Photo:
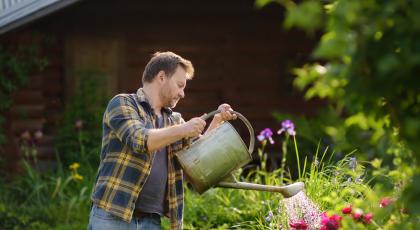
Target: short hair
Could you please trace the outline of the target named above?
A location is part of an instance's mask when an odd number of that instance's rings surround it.
[[[155,52],[150,60],[147,64],[143,73],[142,80],[143,84],[152,82],[155,77],[160,71],[164,71],[168,78],[172,76],[175,72],[178,66],[182,67],[186,71],[188,80],[193,78],[194,74],[194,68],[191,62],[172,52],[167,51],[167,52]]]

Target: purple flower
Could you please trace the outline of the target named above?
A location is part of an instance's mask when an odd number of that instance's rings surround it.
[[[290,135],[295,136],[296,134],[294,123],[290,120],[286,120],[282,121],[281,125],[281,129],[278,130],[277,133],[280,134],[284,132],[286,132]]]
[[[271,129],[270,128],[267,128],[263,129],[257,137],[257,139],[261,142],[267,139],[268,139],[271,144],[274,144],[274,140],[272,138],[273,133]]]
[[[265,219],[266,222],[272,221],[271,220],[273,216],[273,212],[271,211],[269,211],[268,215]]]
[[[349,167],[351,170],[355,170],[357,166],[357,159],[354,157],[350,157],[348,161]]]

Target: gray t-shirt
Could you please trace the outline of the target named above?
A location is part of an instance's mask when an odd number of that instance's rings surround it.
[[[166,194],[168,170],[168,164],[167,151],[166,146],[156,152],[152,165],[151,172],[144,185],[142,190],[139,195],[135,205],[135,209],[143,212],[150,213],[156,213],[163,216],[167,209],[166,198]],[[157,119],[157,128],[163,128],[164,124],[163,115]]]

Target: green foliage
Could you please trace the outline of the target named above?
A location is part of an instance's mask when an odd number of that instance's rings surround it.
[[[331,106],[327,115],[334,118],[331,122],[321,117],[318,122],[318,133],[328,136],[338,151],[347,151],[353,147],[359,149],[358,154],[367,160],[376,157],[384,158],[384,165],[390,165],[392,161],[415,158],[414,160],[404,161],[398,165],[398,172],[413,167],[416,181],[420,172],[418,165],[420,153],[420,119],[420,80],[417,76],[420,70],[420,44],[418,40],[420,33],[420,2],[415,0],[398,1],[357,0],[353,1],[337,0],[329,1],[307,0],[295,5],[287,1],[277,1],[287,9],[286,26],[300,28],[308,32],[319,31],[321,34],[319,43],[313,53],[314,61],[294,70],[296,77],[294,85],[304,91],[307,99],[318,97],[328,100]],[[419,190],[420,185],[404,178],[399,178],[400,174],[393,179],[404,180],[403,188],[410,186],[406,193],[407,205],[415,214],[420,211],[415,192]],[[409,176],[413,173],[409,170],[404,172],[405,176]]]
[[[49,64],[46,59],[40,56],[40,45],[35,43],[24,46],[19,46],[7,44],[8,45],[0,45],[0,114],[11,106],[12,102],[10,97],[11,93],[27,83],[28,77],[29,74],[35,71],[40,71]],[[4,131],[0,127],[0,144],[4,144],[5,140]],[[4,123],[4,119],[3,115],[0,115],[0,126]]]
[[[80,82],[75,93],[67,105],[63,114],[60,126],[57,145],[61,157],[64,163],[68,165],[74,162],[80,162],[85,163],[90,167],[92,172],[96,172],[96,167],[91,167],[99,164],[99,155],[101,146],[102,130],[102,117],[108,99],[102,84],[104,78],[103,74],[92,70],[79,71],[79,76]]]
[[[2,203],[0,203],[0,227],[3,229],[17,229],[15,230],[22,229],[47,229],[49,226],[42,221],[38,220],[37,220],[30,215],[26,214],[23,214],[21,211],[7,207]]]
[[[280,194],[267,192],[244,190],[217,188],[207,190],[204,194],[200,195],[190,189],[186,189],[185,194],[185,216],[184,223],[185,229],[249,229],[258,224],[258,222],[263,222],[265,217],[269,210],[275,210],[282,198]],[[279,171],[273,176],[266,172],[262,171],[256,171],[254,176],[241,179],[255,183],[266,184],[280,184],[280,175]]]
[[[320,27],[322,22],[322,6],[320,2],[316,1],[305,1],[298,6],[290,4],[289,5],[284,24],[286,28],[290,28],[296,26],[303,28],[311,32]]]
[[[396,189],[391,193],[383,188],[384,184],[394,185],[396,181],[404,183],[411,178],[404,175],[408,170],[397,171],[405,159],[394,160],[395,168],[387,168],[383,166],[381,160],[376,159],[371,162],[360,162],[350,154],[336,162],[331,160],[333,153],[327,149],[322,151],[319,146],[311,154],[314,160],[303,163],[299,169],[301,176],[300,180],[305,183],[305,194],[314,201],[321,211],[339,214],[344,206],[351,204],[355,208],[374,213],[373,224],[368,226],[353,221],[351,217],[345,216],[342,223],[343,229],[376,229],[382,227],[386,229],[392,229],[397,226],[406,229],[415,229],[415,220],[410,216],[399,210],[404,207],[401,202],[401,190]],[[77,177],[79,171],[84,173],[88,163],[74,163],[68,166],[63,166],[59,160],[58,170],[45,174],[41,174],[32,167],[28,162],[24,161],[25,169],[25,175],[14,180],[11,184],[0,183],[0,228],[9,230],[12,226],[18,229],[23,228],[30,229],[79,229],[86,228],[89,214],[90,193],[95,175],[93,172],[81,174],[82,178]],[[184,223],[185,229],[278,229],[280,224],[287,230],[289,222],[289,214],[282,208],[287,201],[294,198],[285,199],[278,193],[216,188],[208,191],[200,195],[186,187],[185,194],[185,216]],[[243,175],[240,180],[255,183],[282,186],[283,182],[281,169],[271,172],[266,172],[263,167],[249,174],[245,179]],[[392,197],[393,204],[385,209],[378,207],[379,200],[385,196]],[[299,157],[296,139],[294,139],[294,147],[289,148]],[[383,179],[385,182],[372,188],[373,180]],[[259,151],[264,159],[264,146],[260,146]],[[371,165],[374,170],[371,174],[366,168]],[[164,220],[164,229],[168,228],[168,220]],[[296,205],[300,204],[300,200],[295,198]],[[76,152],[77,156],[81,159],[81,152]],[[267,218],[270,212],[274,213],[271,218]],[[27,151],[33,151],[28,146]],[[239,170],[236,174],[243,174]]]
[[[407,1],[401,2],[395,1],[383,3],[376,1],[333,1],[324,6],[327,17],[324,22],[324,33],[313,55],[318,59],[325,60],[325,64],[309,64],[295,71],[297,78],[295,82],[296,86],[302,89],[307,88],[306,97],[311,98],[317,96],[323,98],[327,98],[336,103],[338,108],[344,108],[348,115],[347,122],[356,125],[365,130],[369,128],[379,130],[390,126],[398,128],[401,136],[415,152],[420,152],[417,139],[420,135],[420,122],[417,118],[420,114],[420,80],[416,76],[420,69],[420,47],[418,40],[420,33],[420,18],[417,13],[420,9],[420,4],[416,1]],[[293,24],[299,27],[298,23]],[[376,137],[381,136],[380,132]]]
[[[295,26],[298,27],[303,28],[312,33],[317,29],[321,27],[323,22],[323,15],[322,5],[320,1],[305,1],[298,5],[294,1],[290,0],[256,0],[255,4],[257,8],[261,8],[270,3],[275,2],[283,5],[287,9],[284,24],[285,28],[290,28]]]
[[[301,156],[313,157],[309,153],[316,147],[319,141],[321,141],[322,146],[328,146],[336,151],[336,158],[341,159],[343,152],[349,152],[355,150],[359,158],[366,160],[376,157],[381,157],[387,165],[392,162],[392,152],[397,149],[390,147],[398,145],[398,139],[395,133],[387,132],[383,128],[377,129],[363,129],[353,124],[352,117],[348,119],[343,119],[332,106],[328,106],[319,112],[319,116],[310,118],[302,116],[298,116],[290,114],[273,113],[274,117],[279,121],[293,117],[300,140],[299,147],[302,152]],[[369,120],[370,124],[374,124],[375,120]],[[407,152],[407,157],[411,154]]]
[[[202,195],[200,195],[188,189],[186,190],[185,205],[185,219],[184,224],[186,229],[227,229],[234,226],[239,227],[237,223],[245,222],[256,219],[264,209],[263,203],[273,200],[278,200],[278,198],[272,197],[266,200],[262,200],[262,194],[257,192],[228,189],[222,189],[216,188],[208,191]],[[259,205],[255,205],[255,201],[259,203]],[[255,207],[252,209],[248,208],[251,206]],[[266,194],[264,198],[268,197]]]
[[[338,161],[332,161],[334,153],[327,148],[322,151],[319,145],[316,150],[310,153],[314,156],[313,161],[308,161],[298,169],[302,175],[301,179],[305,184],[305,193],[314,203],[312,209],[313,213],[318,215],[324,211],[330,214],[340,215],[344,218],[340,226],[344,229],[392,229],[399,227],[406,229],[415,229],[419,223],[413,216],[406,214],[403,210],[404,205],[401,199],[402,190],[396,189],[391,192],[383,187],[395,185],[392,175],[396,173],[393,168],[384,168],[381,164],[380,160],[376,159],[371,162],[358,161],[351,152]],[[186,188],[185,207],[185,229],[281,229],[289,229],[290,219],[293,215],[305,216],[307,206],[302,199],[306,195],[298,195],[294,198],[284,199],[278,194],[274,193],[240,190],[215,188],[199,195]],[[282,185],[280,178],[282,173],[281,169],[271,172],[267,172],[257,169],[252,176],[241,179],[255,183],[275,185]],[[353,210],[360,209],[364,214],[373,213],[372,224],[365,224],[361,221],[355,221],[351,215],[344,215],[341,209],[349,205],[353,206]],[[380,200],[386,197],[392,201],[388,207],[380,207]],[[297,212],[292,214],[285,208],[287,204]],[[404,183],[411,178],[409,176],[397,175],[398,178],[405,178]],[[374,180],[383,179],[383,183],[374,185]],[[394,164],[401,164],[397,160]],[[304,219],[308,224],[310,220]],[[371,166],[374,170],[368,170]],[[295,151],[299,154],[297,147]],[[311,216],[306,214],[306,218]]]
[[[25,170],[23,175],[15,178],[12,182],[2,183],[0,185],[0,226],[1,229],[75,229],[85,228],[88,217],[90,189],[94,175],[88,175],[83,179],[79,179],[71,172],[63,167],[60,161],[58,162],[59,166],[57,171],[50,172],[42,174],[36,170],[36,163],[31,163],[25,160],[21,160]]]
[[[80,73],[81,80],[78,89],[65,111],[61,125],[60,136],[57,145],[61,148],[57,155],[57,168],[52,171],[41,173],[37,170],[38,164],[36,149],[36,144],[23,143],[22,149],[26,158],[22,162],[24,174],[15,178],[10,182],[0,183],[0,229],[82,229],[86,228],[90,209],[90,196],[98,165],[101,139],[101,120],[105,102],[104,93],[100,87],[98,78],[100,74],[93,71],[84,71]],[[74,124],[80,119],[83,123]]]

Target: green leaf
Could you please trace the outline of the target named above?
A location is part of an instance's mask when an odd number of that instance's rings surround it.
[[[303,3],[289,7],[284,24],[286,28],[290,28],[295,27],[306,30],[312,32],[318,29],[322,26],[322,17],[323,11],[321,3],[318,1],[304,1]]]
[[[272,2],[274,1],[272,0],[256,0],[255,3],[255,7],[259,9]]]
[[[371,161],[372,166],[376,169],[379,169],[381,167],[382,161],[381,159],[375,158],[375,159]]]

